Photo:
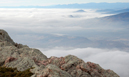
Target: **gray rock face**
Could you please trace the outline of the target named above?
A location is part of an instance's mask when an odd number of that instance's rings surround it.
[[[0,29],[0,41],[6,41],[14,45],[15,43],[14,42],[10,37],[6,31]]]
[[[20,44],[14,43],[13,41],[4,30],[0,30],[0,66],[2,66],[16,68],[20,71],[23,71],[29,68],[34,67],[34,69],[29,70],[34,73],[31,77],[119,77],[116,73],[111,70],[105,70],[98,65],[90,62],[85,63],[84,61],[76,57],[77,56],[70,55],[63,57],[52,57],[48,58],[37,49],[29,48],[28,46]]]
[[[30,48],[27,46],[20,44],[14,43],[12,39],[10,37],[6,31],[2,30],[0,30],[0,54],[1,52],[0,57],[0,66],[12,67],[15,68],[15,67],[20,71],[24,71],[24,70],[29,68],[32,67],[37,67],[37,66],[34,61],[34,59],[39,60],[45,60],[48,58],[37,49],[31,48]]]

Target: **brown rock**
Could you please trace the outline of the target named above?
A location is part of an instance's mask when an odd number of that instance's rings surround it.
[[[6,63],[17,60],[17,59],[13,57],[10,57],[6,59],[4,65],[6,65]]]

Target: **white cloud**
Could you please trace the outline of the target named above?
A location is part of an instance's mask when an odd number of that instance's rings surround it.
[[[46,22],[53,21],[53,19],[55,23],[55,20],[59,20],[62,19],[61,21],[69,19],[67,20],[74,20],[83,19],[87,19],[91,18],[100,17],[107,16],[107,14],[104,14],[96,13],[95,10],[86,10],[86,12],[84,13],[75,13],[73,12],[79,9],[0,9],[1,14],[0,15],[1,21],[2,19],[5,20],[9,20],[25,22],[25,20],[34,21],[38,23],[41,22]],[[78,15],[82,17],[75,19],[73,19],[69,18],[69,15],[76,15],[74,16]]]
[[[96,30],[105,29],[109,29],[115,31],[113,30],[117,28],[107,27],[99,27],[99,24],[96,28],[96,26],[91,26],[91,22],[89,23],[88,21],[86,22],[87,19],[95,18],[98,17],[96,18],[107,16],[110,14],[103,14],[95,12],[95,10],[87,9],[82,9],[87,12],[80,13],[76,13],[74,12],[80,9],[39,9],[35,8],[27,9],[8,9],[0,8],[0,26],[2,29],[16,31],[22,32],[23,31],[27,31],[39,33],[55,33],[66,32],[79,31]],[[77,18],[72,18],[68,16],[70,15],[74,16]]]
[[[44,49],[40,49],[43,53],[44,54],[48,56],[48,57],[53,56],[62,57],[60,56],[65,56],[71,54],[71,55],[75,55],[80,58],[84,60],[85,62],[90,61],[98,64],[104,68],[105,69],[110,69],[114,71],[118,74],[121,76],[119,77],[128,77],[129,75],[129,68],[128,70],[129,66],[129,60],[128,62],[129,57],[129,53],[127,52],[122,51],[114,49],[107,49],[91,48],[70,48],[64,49],[66,48],[60,48],[59,47],[55,48],[46,50]]]
[[[83,10],[87,12],[79,13],[74,13],[79,9],[4,9],[0,8],[0,28],[9,31],[10,35],[12,33],[17,38],[21,36],[16,36],[20,34],[18,33],[23,33],[24,36],[20,38],[30,38],[25,40],[27,40],[31,39],[32,41],[32,38],[37,39],[37,38],[38,37],[29,35],[31,36],[26,35],[26,33],[45,33],[62,34],[66,34],[62,32],[65,32],[72,35],[72,32],[76,35],[84,34],[84,36],[89,36],[85,34],[87,30],[91,30],[91,34],[92,32],[96,35],[95,32],[96,34],[95,30],[103,31],[101,33],[106,30],[109,31],[113,30],[111,31],[117,30],[120,28],[118,27],[113,28],[112,25],[107,27],[105,26],[98,26],[100,25],[94,26],[89,25],[93,23],[89,22],[91,23],[86,22],[86,20],[92,18],[108,16],[105,14],[96,13],[95,10],[85,9]],[[129,53],[117,50],[102,49],[94,48],[80,48],[72,49],[74,48],[66,49],[68,50],[62,48],[62,49],[57,48],[55,49],[43,50],[43,53],[49,57],[52,56],[64,56],[70,54],[75,55],[82,59],[86,61],[91,61],[99,64],[103,67],[107,69],[111,69],[118,73],[121,77],[127,77],[129,76],[128,71],[129,73],[129,60],[128,62],[129,57]],[[81,16],[80,17],[72,18],[69,17],[69,15],[77,16]],[[86,33],[92,35],[89,33],[88,32]],[[20,42],[23,40],[19,40]],[[104,25],[106,24],[104,23],[103,23]],[[17,33],[17,35],[14,34]],[[98,38],[95,36],[94,36],[94,37]],[[94,20],[93,22],[95,22]],[[41,38],[43,38],[42,36]],[[38,39],[40,39],[39,37]],[[120,29],[121,31],[121,28]],[[82,33],[79,33],[80,32]]]

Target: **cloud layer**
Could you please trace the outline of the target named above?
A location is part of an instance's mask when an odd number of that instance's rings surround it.
[[[59,35],[65,34],[69,34],[78,36],[83,35],[84,37],[91,36],[98,38],[96,35],[98,35],[106,37],[113,37],[113,35],[107,33],[105,34],[102,33],[110,31],[116,32],[114,31],[120,30],[121,36],[129,32],[121,33],[121,31],[122,28],[116,27],[112,27],[112,25],[106,27],[104,21],[103,23],[101,22],[102,25],[101,26],[97,24],[98,25],[90,26],[94,24],[93,22],[98,22],[96,21],[87,21],[87,19],[96,18],[107,16],[109,16],[107,14],[103,14],[95,12],[95,10],[93,10],[87,9],[89,10],[84,9],[85,12],[74,12],[80,10],[78,9],[4,9],[0,8],[0,27],[1,29],[5,29],[12,37],[15,36],[13,39],[18,39],[17,41],[22,43],[23,45],[22,41],[26,40],[25,42],[32,40],[36,40],[41,38],[37,38],[37,36],[33,36],[33,34],[37,33],[42,34],[42,33],[61,34]],[[84,60],[94,62],[100,64],[103,68],[107,69],[111,69],[118,73],[121,77],[129,77],[129,73],[128,75],[129,69],[129,60],[128,62],[129,57],[129,53],[123,51],[106,49],[90,48],[72,48],[68,49],[64,48],[53,48],[55,49],[51,49],[47,50],[41,49],[43,53],[49,57],[52,56],[59,56],[57,57],[64,56],[70,54],[75,55]],[[114,36],[118,38],[119,34],[119,32],[117,36],[114,32]],[[28,32],[31,35],[27,35]],[[100,37],[101,39],[103,38],[101,37]],[[97,33],[98,30],[98,34]]]
[[[12,34],[21,33],[42,33],[59,34],[63,34],[73,36],[71,35],[77,36],[81,36],[88,37],[93,36],[100,37],[97,35],[101,35],[99,36],[106,35],[102,33],[109,32],[105,34],[113,34],[111,32],[119,31],[122,32],[123,28],[122,28],[111,26],[115,24],[109,25],[105,24],[105,22],[101,22],[101,23],[96,20],[92,20],[93,17],[94,18],[98,18],[108,16],[111,14],[103,14],[96,12],[96,10],[87,9],[83,9],[84,12],[77,12],[81,9],[39,9],[35,8],[27,9],[11,9],[0,8],[0,27],[1,29],[5,29],[8,32]],[[90,18],[91,20],[89,20]],[[111,21],[110,23],[112,23]],[[108,35],[107,36],[108,38]]]
[[[106,49],[92,48],[66,48],[68,49],[64,48],[61,48],[57,47],[57,48],[45,50],[46,49],[40,49],[43,53],[44,54],[48,56],[48,57],[53,56],[62,57],[60,56],[65,56],[71,54],[71,55],[75,55],[80,58],[84,60],[86,62],[88,61],[96,63],[103,67],[105,69],[110,69],[114,71],[118,74],[121,76],[119,77],[128,77],[129,75],[129,68],[128,70],[129,66],[129,60],[128,62],[129,57],[129,53],[127,52],[117,50],[113,49],[115,50]]]
[[[98,17],[97,18],[101,17],[108,16],[108,14],[103,14],[95,12],[95,10],[85,9],[84,11],[86,12],[74,12],[78,10],[79,9],[34,9],[36,8],[28,9],[2,9],[1,7],[0,12],[1,12],[0,17],[0,25],[1,23],[0,27],[4,29],[12,29],[16,31],[17,30],[19,31],[28,30],[33,32],[46,33],[44,32],[49,33],[53,32],[57,33],[55,32],[75,31],[80,30],[89,29],[91,28],[87,27],[86,28],[85,21],[82,22],[81,20],[93,18],[94,18]]]

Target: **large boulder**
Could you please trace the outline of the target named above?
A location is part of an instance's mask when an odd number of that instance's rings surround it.
[[[1,52],[0,56],[1,60],[0,58],[0,66],[12,67],[15,68],[15,67],[20,71],[22,71],[28,69],[28,68],[37,66],[35,63],[35,59],[38,60],[45,60],[48,58],[37,49],[35,49],[27,47],[20,48],[20,49],[14,46],[5,46],[0,48],[0,54]],[[16,59],[6,62],[6,60],[10,59],[8,58],[14,58]]]
[[[40,51],[38,49],[30,48],[28,46],[20,44],[15,43],[10,37],[6,31],[2,30],[0,30],[0,66],[7,67],[17,68],[19,71],[23,71],[29,68],[34,68],[30,70],[33,73],[32,77],[119,77],[116,73],[111,70],[105,70],[102,68],[97,64],[90,62],[85,63],[82,59],[77,58],[76,56],[70,55],[63,57],[52,57],[48,58]]]
[[[16,68],[20,71],[23,71],[31,67],[38,67],[35,63],[35,59],[38,60],[45,60],[48,58],[42,53],[38,49],[30,48],[28,46],[20,44],[15,43],[10,37],[6,31],[2,30],[0,30],[0,66],[4,66],[9,67]]]

